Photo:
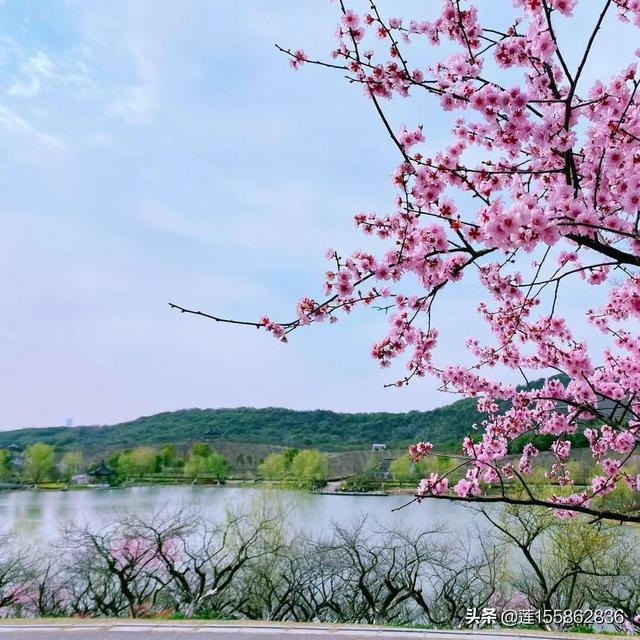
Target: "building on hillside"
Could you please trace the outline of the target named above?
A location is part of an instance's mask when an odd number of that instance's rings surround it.
[[[387,445],[384,443],[373,443],[372,447],[372,451],[383,451],[387,449]]]

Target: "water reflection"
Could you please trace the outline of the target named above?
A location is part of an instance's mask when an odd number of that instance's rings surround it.
[[[53,491],[26,491],[0,492],[0,533],[13,532],[36,541],[47,543],[55,541],[62,526],[69,523],[86,524],[99,527],[128,514],[144,517],[160,512],[173,512],[179,509],[196,512],[214,521],[222,521],[227,511],[238,507],[270,513],[288,512],[292,526],[315,534],[322,533],[330,523],[347,524],[366,515],[370,518],[372,527],[376,522],[383,526],[399,525],[420,528],[431,528],[437,523],[444,523],[453,529],[466,529],[476,515],[465,507],[443,501],[426,501],[419,505],[412,505],[395,513],[391,510],[406,503],[407,496],[367,497],[317,495],[301,492],[240,488],[178,487],[136,487],[113,490],[97,489],[65,492]]]

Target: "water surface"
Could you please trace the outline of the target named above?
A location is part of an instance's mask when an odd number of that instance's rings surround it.
[[[364,516],[369,518],[370,526],[407,526],[420,529],[429,529],[440,523],[445,524],[454,531],[463,531],[478,516],[466,507],[444,501],[424,501],[421,505],[413,504],[399,511],[391,511],[409,501],[411,496],[342,496],[320,495],[297,491],[283,491],[260,488],[231,488],[178,486],[174,487],[134,487],[119,489],[90,489],[64,492],[38,490],[0,492],[0,533],[12,532],[41,543],[53,542],[58,537],[60,528],[69,523],[86,524],[99,528],[127,514],[147,517],[162,512],[171,513],[181,509],[192,510],[213,521],[222,521],[229,509],[263,510],[269,513],[287,512],[292,527],[316,534],[326,532],[334,522],[344,526]]]

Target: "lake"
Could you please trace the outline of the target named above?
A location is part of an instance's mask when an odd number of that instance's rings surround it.
[[[0,533],[12,532],[41,544],[55,541],[61,526],[68,523],[89,524],[98,528],[126,514],[134,514],[141,517],[150,516],[161,511],[174,512],[180,509],[194,510],[212,521],[222,521],[228,508],[255,509],[259,506],[269,512],[276,512],[277,507],[284,507],[288,512],[292,527],[316,534],[322,533],[333,523],[345,525],[366,515],[370,517],[372,529],[375,525],[431,528],[437,523],[447,524],[452,530],[463,531],[473,520],[482,518],[466,507],[445,501],[425,501],[421,504],[413,504],[397,512],[391,510],[410,501],[411,496],[342,496],[320,495],[303,492],[258,488],[229,488],[183,486],[167,487],[144,486],[116,489],[92,489],[69,491],[22,490],[0,492]]]

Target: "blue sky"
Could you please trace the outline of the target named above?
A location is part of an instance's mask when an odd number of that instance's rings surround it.
[[[370,344],[385,330],[383,318],[361,313],[334,327],[322,326],[299,332],[287,347],[260,333],[179,316],[167,309],[168,300],[233,317],[289,319],[299,296],[319,293],[326,247],[334,246],[347,251],[361,244],[350,218],[356,211],[384,210],[394,195],[389,178],[397,159],[361,90],[346,85],[339,75],[308,68],[293,74],[274,42],[324,54],[333,46],[336,6],[322,0],[216,0],[6,0],[0,7],[0,285],[4,311],[0,323],[0,428],[62,424],[68,416],[83,424],[109,423],[152,413],[188,407],[278,406],[356,411],[425,409],[447,402],[427,380],[401,391],[381,389],[395,374],[379,370],[369,355]],[[481,332],[463,286],[438,307],[447,329],[442,346],[455,358],[462,353],[461,338]],[[446,137],[447,122],[425,103],[392,104],[393,117],[412,125],[422,122],[436,148]],[[607,68],[601,57],[590,73],[600,74]],[[579,28],[567,37],[583,37]]]

